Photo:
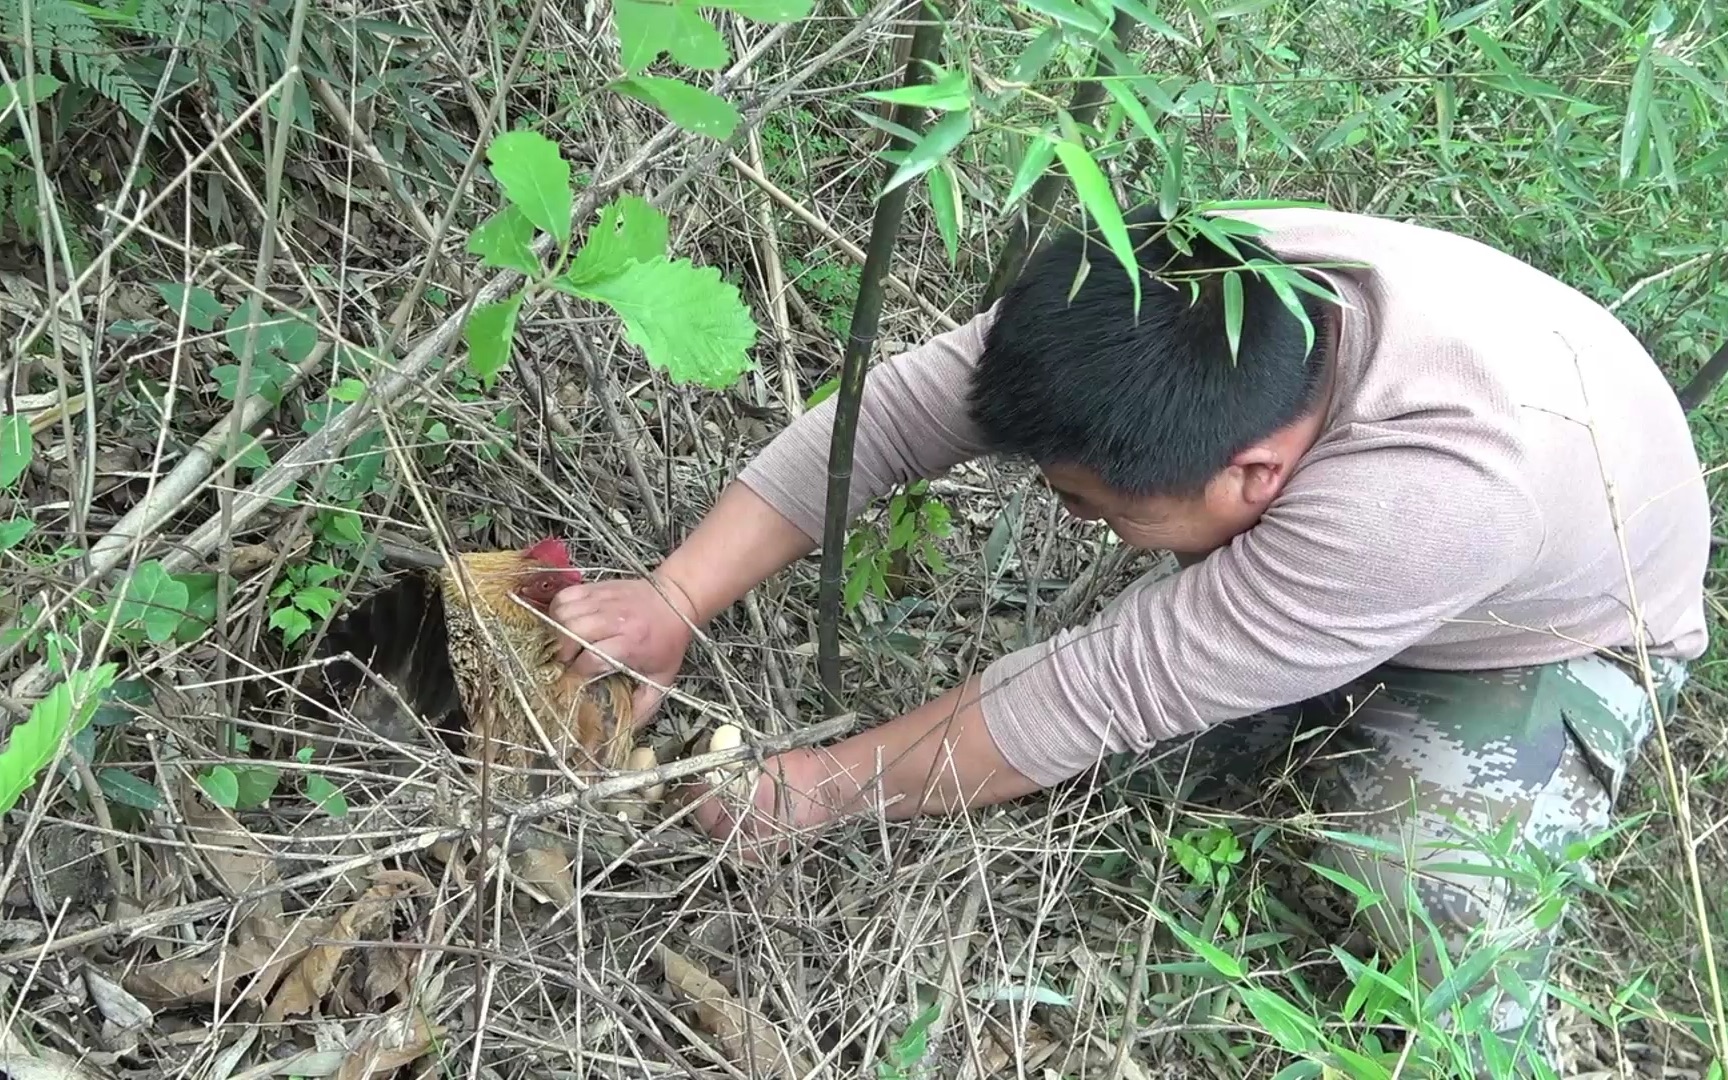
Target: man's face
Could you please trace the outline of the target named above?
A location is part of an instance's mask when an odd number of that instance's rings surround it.
[[[1107,486],[1091,470],[1063,464],[1042,465],[1044,477],[1070,514],[1084,521],[1104,521],[1126,545],[1143,550],[1169,550],[1182,555],[1202,556],[1222,546],[1257,522],[1269,500],[1263,496],[1262,478],[1246,475],[1241,466],[1229,466],[1210,482],[1202,495],[1191,497],[1125,495]]]

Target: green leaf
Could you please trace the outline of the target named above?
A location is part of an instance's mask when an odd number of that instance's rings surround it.
[[[1011,207],[1023,197],[1046,171],[1054,160],[1056,153],[1056,142],[1047,134],[1041,133],[1033,139],[1020,163],[1003,204],[1004,208]]]
[[[643,350],[651,364],[664,370],[676,381],[721,389],[731,386],[742,372],[752,367],[748,352],[756,339],[756,327],[735,286],[723,280],[715,267],[696,267],[687,260],[669,262],[663,256],[651,261],[634,263],[617,276],[582,287],[580,295],[606,303],[622,318],[628,339]]]
[[[961,206],[961,195],[951,163],[945,161],[937,168],[925,174],[933,214],[951,266],[955,264],[958,254]]]
[[[654,63],[662,53],[667,53],[680,63],[697,70],[715,70],[724,66],[730,58],[730,53],[720,32],[701,15],[691,0],[674,0],[670,3],[647,0],[614,0],[612,5],[614,25],[620,40],[620,60],[627,73],[639,72]]]
[[[333,818],[342,818],[347,814],[348,806],[344,794],[328,779],[320,775],[310,774],[305,777],[304,791],[307,798]]]
[[[1147,5],[1138,0],[1110,0],[1113,7],[1126,13],[1149,29],[1171,41],[1191,49],[1197,48],[1196,44],[1176,30],[1174,26],[1160,17]]]
[[[968,73],[964,68],[951,71],[933,65],[938,76],[930,82],[861,94],[864,98],[895,104],[902,104],[945,111],[969,110],[972,106],[971,88]]]
[[[569,246],[573,205],[570,167],[555,142],[535,130],[518,129],[498,135],[486,150],[492,173],[507,197],[533,225],[555,237],[562,252]]]
[[[215,805],[225,809],[233,809],[237,806],[240,792],[238,779],[233,771],[227,766],[217,765],[198,778],[198,783]]]
[[[342,594],[329,586],[315,585],[298,590],[294,595],[294,605],[326,619],[331,616],[335,605],[342,599]]]
[[[495,268],[515,270],[536,280],[544,270],[531,247],[535,226],[515,204],[508,203],[470,233],[466,249],[468,253],[479,256],[484,264]]]
[[[1243,305],[1243,289],[1239,272],[1234,270],[1225,271],[1223,278],[1224,312],[1226,334],[1233,366],[1238,361],[1242,327]]]
[[[233,769],[237,782],[234,806],[239,809],[249,809],[263,806],[274,793],[280,777],[279,769],[267,766],[246,766]]]
[[[113,802],[145,811],[155,811],[164,805],[163,797],[156,788],[123,769],[114,767],[106,767],[97,772],[97,781],[106,798]]]
[[[1011,84],[1030,85],[1050,61],[1063,38],[1059,26],[1047,26],[1030,42],[1017,59],[1006,80]]]
[[[1075,142],[1064,140],[1056,143],[1056,153],[1075,186],[1077,196],[1094,219],[1109,245],[1131,280],[1135,299],[1135,313],[1138,314],[1142,296],[1141,276],[1137,260],[1122,217],[1106,178],[1086,150]]]
[[[722,141],[731,138],[742,118],[737,108],[724,98],[684,81],[669,77],[637,75],[613,83],[612,87],[616,92],[659,108],[672,122],[685,130]]]
[[[706,5],[731,11],[757,22],[778,23],[794,22],[807,18],[814,8],[814,0],[706,0]]]
[[[1158,908],[1152,908],[1153,912],[1172,932],[1185,945],[1200,956],[1218,973],[1228,979],[1241,979],[1245,972],[1240,961],[1212,945],[1203,941],[1182,926],[1172,917]]]
[[[841,378],[837,376],[819,385],[805,401],[804,406],[806,411],[812,410],[836,391],[837,391],[841,383]]]
[[[359,379],[351,377],[346,377],[330,390],[331,397],[338,401],[346,403],[351,403],[359,400],[366,393],[366,384]]]
[[[28,416],[20,413],[13,413],[0,420],[0,488],[9,487],[27,470],[34,453],[33,434]]]
[[[1070,26],[1092,35],[1104,34],[1109,28],[1108,22],[1071,0],[1020,0],[1025,6],[1048,16],[1060,24]]]
[[[1619,178],[1622,183],[1630,178],[1638,157],[1643,148],[1649,128],[1651,98],[1654,82],[1654,69],[1647,44],[1634,72],[1625,119],[1622,128],[1619,155]]]
[[[241,303],[230,315],[226,323],[224,339],[229,352],[238,360],[244,360],[248,327],[255,325],[253,391],[259,393],[257,368],[268,352],[278,354],[271,359],[278,371],[286,367],[282,362],[297,364],[309,357],[318,343],[314,311],[289,310],[264,313],[257,298],[252,297]]]
[[[631,265],[664,257],[668,247],[669,227],[666,216],[645,199],[636,195],[623,195],[602,208],[598,222],[588,232],[583,245],[572,260],[566,274],[553,284],[564,290],[580,295],[585,286],[617,276]]]
[[[1261,1025],[1289,1053],[1311,1053],[1319,1047],[1319,1032],[1314,1022],[1277,994],[1262,987],[1243,987],[1238,991],[1243,1002]]]
[[[253,439],[238,455],[235,463],[238,467],[250,469],[266,469],[272,464],[269,454],[262,442]]]
[[[52,761],[58,752],[62,739],[78,734],[89,721],[100,701],[100,694],[114,681],[119,666],[108,662],[94,669],[74,671],[31,708],[29,719],[11,728],[4,751],[0,751],[0,813],[10,812],[24,792],[34,785],[39,772]]]
[[[27,80],[20,78],[9,84],[0,85],[0,113],[5,113],[16,105],[22,108],[27,106],[32,97],[37,104],[44,103],[50,98],[64,85],[59,79],[47,74],[38,74]]]
[[[189,600],[188,587],[168,574],[160,561],[150,560],[139,565],[124,585],[116,622],[121,626],[142,625],[150,641],[159,644],[172,638],[179,627]]]
[[[10,520],[0,525],[0,552],[10,550],[25,539],[34,528],[34,524],[29,518],[19,517]]]
[[[156,287],[177,320],[183,304],[186,310],[185,315],[186,323],[203,332],[209,332],[214,328],[216,319],[226,313],[226,309],[211,291],[201,286],[188,287],[181,283],[157,283]]]
[[[884,194],[921,175],[934,167],[972,131],[972,116],[968,110],[949,113],[931,127],[911,149],[907,151],[903,160],[883,189]]]
[[[272,628],[282,630],[284,645],[289,645],[312,629],[311,619],[302,611],[297,608],[285,605],[279,608],[272,614],[269,624]]]
[[[464,328],[464,335],[470,350],[468,369],[490,390],[499,373],[508,363],[517,317],[524,299],[523,292],[518,292],[506,300],[492,303],[472,310]]]

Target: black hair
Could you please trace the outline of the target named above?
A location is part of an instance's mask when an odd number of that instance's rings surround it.
[[[1039,249],[1003,296],[971,381],[968,408],[990,452],[1088,469],[1112,489],[1132,495],[1196,495],[1238,451],[1308,413],[1324,375],[1327,306],[1311,293],[1297,291],[1315,331],[1315,348],[1309,353],[1303,326],[1261,274],[1243,266],[1243,259],[1281,260],[1248,238],[1231,236],[1240,258],[1193,234],[1186,255],[1172,243],[1154,205],[1124,215],[1141,270],[1142,303],[1136,320],[1131,281],[1099,232],[1068,230]],[[1223,272],[1235,268],[1243,289],[1239,351],[1233,361],[1226,329]],[[1078,291],[1073,288],[1083,258],[1089,266]]]

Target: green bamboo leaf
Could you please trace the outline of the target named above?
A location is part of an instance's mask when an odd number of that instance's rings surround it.
[[[1231,270],[1224,273],[1223,284],[1225,327],[1233,365],[1238,361],[1242,326],[1243,304],[1243,288],[1238,271]]]
[[[962,209],[961,193],[951,163],[945,161],[925,175],[934,217],[951,266],[957,261]]]
[[[1290,1054],[1314,1053],[1320,1047],[1320,1034],[1315,1022],[1274,992],[1258,986],[1241,988],[1238,992],[1244,1004],[1260,1024]]]
[[[1654,71],[1647,40],[1633,75],[1625,119],[1622,128],[1619,152],[1619,178],[1622,183],[1630,178],[1638,157],[1643,149],[1649,127],[1651,98],[1654,81]]]
[[[1020,162],[1003,203],[1005,209],[1017,203],[1049,168],[1056,156],[1056,141],[1047,133],[1040,133],[1033,138]]]
[[[929,128],[917,144],[907,151],[900,165],[883,189],[883,195],[932,169],[972,131],[972,116],[970,110],[951,112]]]
[[[1453,87],[1450,79],[1438,79],[1434,86],[1437,135],[1440,153],[1443,159],[1449,163],[1452,161],[1452,134],[1456,113],[1456,105]]]
[[[0,488],[11,487],[28,468],[33,457],[34,449],[33,434],[28,416],[20,413],[13,413],[0,420]]]
[[[464,335],[469,348],[469,370],[482,381],[484,387],[490,390],[501,370],[507,365],[512,346],[517,317],[525,295],[519,291],[508,299],[488,304],[472,310],[464,327]]]
[[[1149,29],[1168,40],[1191,49],[1200,47],[1196,43],[1182,34],[1171,24],[1158,15],[1149,5],[1139,0],[1111,0],[1112,7],[1124,12]]]
[[[1060,24],[1072,27],[1091,35],[1099,35],[1108,31],[1110,23],[1072,0],[1020,0],[1025,6],[1048,16]]]
[[[535,226],[516,205],[507,202],[504,207],[472,231],[466,246],[467,253],[479,256],[484,264],[495,268],[516,270],[531,278],[538,278],[543,271],[539,260],[531,248]]]
[[[558,239],[560,253],[567,249],[570,241],[573,204],[570,166],[555,142],[540,133],[523,128],[500,134],[488,146],[487,155],[493,175],[509,199],[534,226]]]
[[[611,88],[616,92],[657,107],[674,123],[685,130],[721,141],[729,140],[742,118],[737,108],[724,98],[679,79],[659,76],[636,75],[614,82]]]
[[[895,104],[902,104],[944,111],[970,110],[972,106],[972,90],[966,69],[950,71],[937,65],[931,65],[936,77],[928,82],[912,86],[862,93],[863,98]]]
[[[1234,980],[1241,979],[1245,973],[1240,961],[1212,945],[1203,941],[1182,926],[1172,917],[1158,908],[1152,908],[1153,912],[1185,946],[1200,956],[1217,973],[1228,979]]]
[[[1022,86],[1029,85],[1050,61],[1062,39],[1062,32],[1059,26],[1052,25],[1046,27],[1030,42],[1017,59],[1007,78],[1007,82]]]
[[[1142,297],[1141,280],[1137,259],[1124,222],[1107,180],[1088,152],[1080,145],[1065,140],[1056,144],[1056,153],[1075,186],[1077,196],[1098,225],[1112,251],[1130,278],[1135,298],[1135,312],[1137,316]]]
[[[74,671],[32,707],[28,720],[13,727],[7,736],[5,750],[0,752],[0,814],[10,811],[22,795],[34,785],[41,770],[54,760],[63,739],[75,736],[86,726],[100,703],[102,693],[114,682],[119,665],[108,663],[93,669]]]

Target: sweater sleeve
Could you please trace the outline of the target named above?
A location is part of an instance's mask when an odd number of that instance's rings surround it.
[[[871,369],[865,380],[854,442],[853,478],[849,490],[850,516],[898,484],[936,476],[985,452],[965,407],[971,372],[984,347],[984,337],[993,309]],[[836,401],[832,395],[782,430],[747,466],[738,478],[813,540],[820,540],[827,494],[827,466]]]
[[[1438,625],[1489,599],[1531,563],[1542,546],[1543,529],[1535,501],[1519,482],[1504,450],[1440,428],[1414,438],[1394,426],[1380,436],[1358,429],[1350,442],[1372,452],[1316,450],[1258,523],[1227,546],[1173,575],[1133,586],[1094,620],[999,659],[984,672],[982,706],[986,725],[1007,761],[1044,787],[1080,773],[1106,754],[1144,750],[1158,742],[1334,690],[1423,639]]]

